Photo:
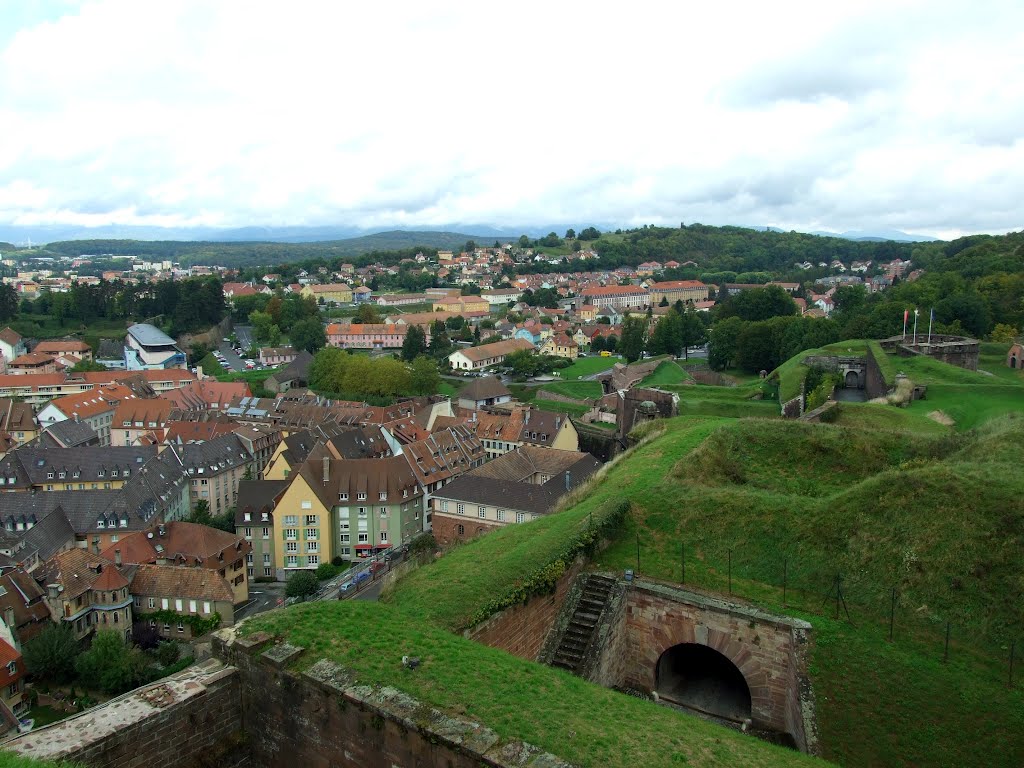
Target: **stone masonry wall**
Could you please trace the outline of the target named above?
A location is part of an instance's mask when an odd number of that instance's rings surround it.
[[[797,646],[805,641],[810,627],[805,622],[771,615],[757,609],[658,584],[638,582],[628,591],[625,621],[623,675],[620,684],[648,691],[657,689],[656,671],[658,660],[666,650],[683,642],[707,645],[728,658],[742,673],[751,693],[752,715],[755,724],[791,734],[801,749],[807,750],[806,729],[802,717],[797,723],[792,719],[804,709],[799,702],[801,686],[793,684],[803,678]]]
[[[242,723],[240,703],[240,680],[236,669],[212,660],[129,693],[63,721],[39,728],[6,742],[3,748],[33,758],[74,761],[96,768],[196,768],[231,764],[229,757],[239,746],[242,739]]]
[[[317,661],[300,673],[287,668],[301,657],[303,650],[286,644],[273,644],[270,636],[258,635],[239,640],[230,629],[216,633],[214,653],[238,668],[241,682],[241,709],[251,763],[257,768],[393,768],[400,766],[428,768],[570,768],[565,762],[522,741],[502,742],[494,732],[480,724],[443,714],[394,689],[358,685],[350,672],[326,660]]]
[[[878,362],[875,357],[870,347],[868,347],[866,357],[865,380],[865,394],[869,399],[873,399],[885,396],[889,390]]]
[[[574,580],[583,568],[583,560],[578,560],[561,577],[553,594],[532,597],[526,604],[501,611],[465,633],[468,638],[492,647],[500,648],[512,654],[532,661],[537,659],[565,601],[566,596]]]
[[[454,516],[436,511],[432,514],[431,531],[439,545],[443,547],[462,541],[466,541],[484,533],[504,527],[504,525],[479,519],[474,515]],[[462,533],[458,532],[462,525]]]

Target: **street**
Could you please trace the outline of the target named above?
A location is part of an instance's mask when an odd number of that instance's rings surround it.
[[[263,583],[251,582],[249,592],[250,600],[241,607],[235,611],[235,620],[237,621],[284,605],[285,593],[285,584],[281,582],[275,582]]]

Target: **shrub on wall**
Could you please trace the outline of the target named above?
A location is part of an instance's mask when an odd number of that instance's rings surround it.
[[[591,516],[587,525],[577,532],[573,538],[567,541],[564,549],[547,563],[537,569],[521,583],[488,602],[471,617],[470,626],[475,626],[502,610],[517,605],[525,605],[532,597],[553,593],[559,580],[574,560],[579,556],[591,557],[598,551],[601,541],[611,537],[620,527],[630,507],[629,502],[624,500],[604,507],[596,514]]]

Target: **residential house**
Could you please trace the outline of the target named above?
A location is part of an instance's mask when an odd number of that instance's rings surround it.
[[[602,463],[589,454],[572,451],[552,451],[529,446],[525,446],[466,473],[435,492],[432,502],[432,527],[435,538],[444,546],[513,523],[525,523],[551,513],[565,494],[585,480],[599,468]]]
[[[540,348],[540,354],[574,360],[579,356],[579,346],[572,337],[563,332],[554,335],[544,341]]]
[[[29,703],[25,694],[25,679],[27,671],[21,652],[5,639],[0,638],[0,703],[17,717],[25,713],[29,708]]]
[[[127,445],[124,441],[112,442],[112,431],[114,423],[114,415],[120,405],[137,400],[135,393],[126,386],[119,384],[112,384],[55,399],[41,409],[38,415],[39,424],[44,429],[57,422],[71,420],[83,422],[93,429],[97,435],[101,446],[118,445]]]
[[[112,447],[99,451],[90,447],[45,449],[26,446],[5,456],[0,462],[0,491],[46,492],[59,491],[111,490],[121,488],[150,459],[156,456],[155,447]]]
[[[15,445],[22,445],[33,440],[38,436],[39,430],[32,407],[28,404],[9,398],[0,398],[0,435],[9,435]]]
[[[275,393],[282,393],[287,392],[293,388],[299,388],[307,386],[309,381],[309,369],[314,357],[307,350],[300,350],[292,361],[283,368],[272,374],[264,381],[264,387],[268,390]]]
[[[274,367],[287,364],[293,361],[296,355],[296,350],[292,347],[287,346],[283,347],[264,347],[259,349],[259,361],[262,366]]]
[[[227,577],[199,568],[169,565],[139,565],[134,570],[131,582],[131,596],[137,619],[146,622],[165,639],[188,640],[193,638],[192,626],[187,617],[210,619],[216,616],[220,619],[219,626],[231,626],[235,619],[235,593]]]
[[[246,556],[247,572],[249,579],[265,580],[274,578],[276,573],[274,521],[274,511],[277,499],[288,485],[288,480],[242,480],[239,485],[235,519],[236,533],[250,543],[252,548]]]
[[[109,437],[110,445],[121,447],[163,442],[174,405],[168,398],[139,399],[133,397],[121,401],[115,408]]]
[[[26,353],[27,349],[20,334],[16,332],[9,327],[5,327],[0,333],[0,374],[6,373],[8,364],[15,359]]]
[[[182,411],[209,411],[218,412],[227,409],[231,401],[236,398],[251,396],[251,391],[248,384],[244,381],[234,382],[221,382],[207,378],[193,381],[180,388],[164,393],[160,396]]]
[[[75,548],[59,553],[45,563],[37,577],[44,588],[51,614],[57,621],[66,623],[79,641],[88,637],[99,629],[121,630],[126,638],[130,638],[132,623],[132,600],[129,590],[129,581],[118,571],[113,562],[87,550]]]
[[[452,312],[467,317],[484,315],[489,313],[490,305],[488,299],[478,296],[455,296],[435,299],[432,306],[433,311]]]
[[[409,326],[400,324],[348,324],[332,323],[326,327],[327,344],[343,349],[397,349],[402,347]]]
[[[456,370],[480,370],[489,366],[499,364],[504,361],[505,357],[517,351],[525,351],[536,352],[535,346],[527,340],[515,339],[496,342],[475,347],[460,349],[450,354],[448,358],[451,367]]]
[[[93,359],[93,352],[90,345],[80,340],[47,340],[41,341],[33,347],[33,352],[45,354],[55,357],[62,355],[72,355],[81,360],[89,361]]]
[[[510,402],[513,398],[511,393],[501,380],[494,376],[484,376],[471,381],[458,395],[458,407],[467,410],[477,410],[490,406]]]
[[[523,293],[522,289],[510,287],[481,291],[481,298],[487,302],[489,308],[497,307],[502,308],[508,304],[518,302]]]
[[[36,636],[51,624],[51,616],[44,589],[24,569],[15,566],[3,569],[0,575],[0,612],[3,622],[12,633],[16,647],[21,647]]]
[[[160,523],[125,537],[102,551],[101,556],[114,562],[118,567],[132,565],[180,566],[215,573],[226,580],[232,592],[232,604],[239,605],[248,600],[248,582],[244,563],[246,556],[252,549],[252,545],[242,537],[213,527],[182,521]]]
[[[53,355],[31,352],[17,357],[8,364],[7,368],[10,375],[32,375],[57,373],[58,365]]]
[[[254,459],[238,436],[231,433],[205,442],[169,446],[166,452],[172,453],[191,480],[191,503],[193,510],[199,501],[206,501],[211,516],[220,516],[236,505],[238,484],[247,475],[255,478]]]

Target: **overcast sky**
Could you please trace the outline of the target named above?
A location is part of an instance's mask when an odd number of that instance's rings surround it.
[[[723,2],[707,3],[539,2],[185,2],[0,0],[0,224],[221,226],[326,224],[380,228],[439,228],[453,223],[477,225],[702,222],[834,231],[887,228],[941,236],[1020,229],[1024,220],[1024,2]]]

